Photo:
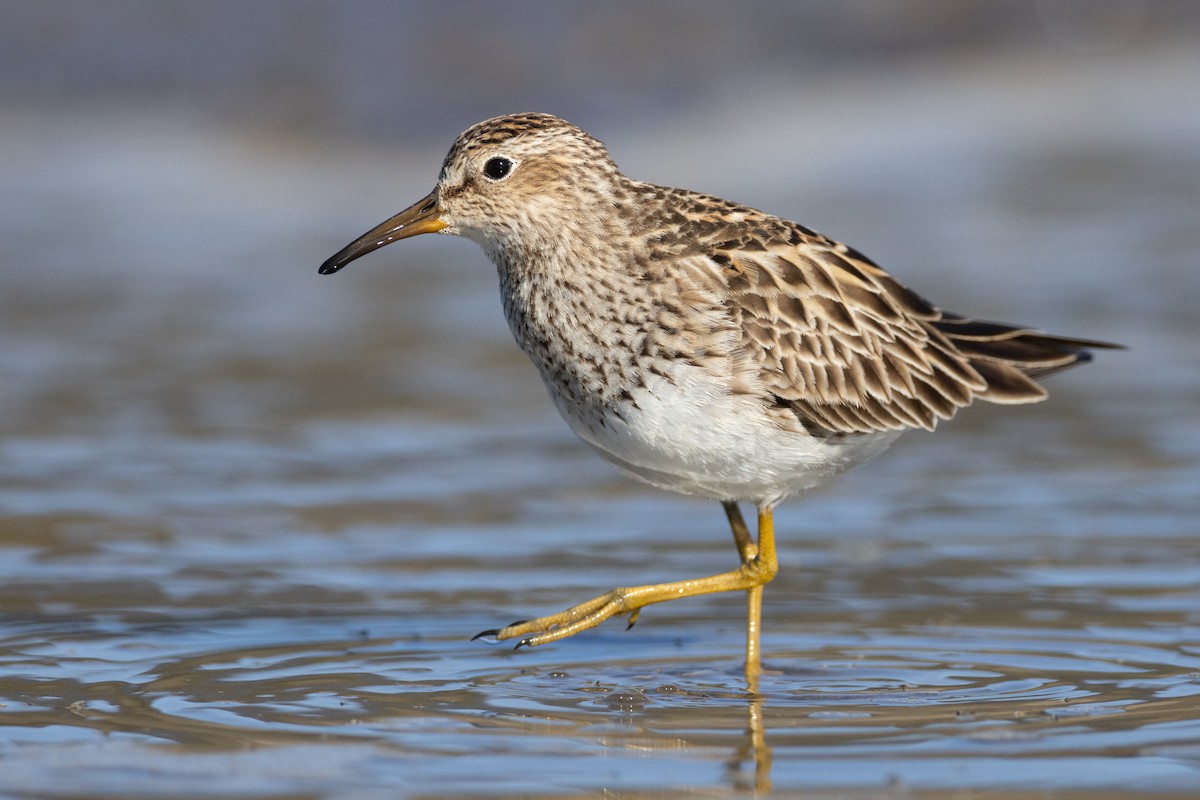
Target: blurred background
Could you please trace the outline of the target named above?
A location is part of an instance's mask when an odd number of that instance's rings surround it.
[[[495,396],[486,413],[513,414],[509,395],[532,375],[505,341],[483,354],[474,339],[505,339],[486,261],[466,242],[417,240],[337,279],[316,279],[310,269],[346,241],[429,190],[451,138],[482,117],[519,110],[555,111],[604,139],[629,175],[725,195],[799,220],[856,246],[946,307],[1114,339],[1190,313],[1196,286],[1197,9],[1190,2],[951,2],[747,3],[734,15],[723,3],[469,3],[279,2],[183,4],[49,1],[4,3],[0,42],[1,311],[4,340],[0,415],[8,435],[114,434],[109,446],[170,430],[226,435],[239,427],[290,428],[286,413],[343,416],[360,406],[392,414],[429,391],[433,408],[479,414],[478,397]],[[436,380],[412,379],[416,369],[436,370]]]
[[[556,112],[600,137],[629,176],[719,194],[796,220],[858,247],[919,292],[951,310],[1131,345],[1051,382],[1051,401],[1032,408],[974,408],[933,437],[915,435],[882,461],[779,513],[785,573],[767,594],[767,664],[853,663],[887,644],[888,662],[870,675],[839,673],[838,690],[971,684],[963,703],[1006,698],[1053,726],[1037,704],[1089,698],[1103,708],[1188,696],[1196,682],[1200,457],[1200,5],[1186,0],[853,0],[849,2],[497,2],[0,0],[0,703],[2,787],[154,791],[165,774],[189,790],[288,796],[305,780],[325,797],[406,784],[455,792],[533,791],[548,764],[580,777],[549,789],[737,787],[724,768],[746,724],[738,703],[694,700],[715,742],[689,750],[689,734],[655,716],[646,688],[668,684],[696,696],[737,681],[741,602],[728,597],[654,610],[628,636],[613,628],[519,656],[464,642],[475,631],[579,601],[621,582],[672,579],[727,569],[732,553],[717,505],[664,495],[623,480],[574,440],[504,327],[491,266],[473,244],[438,236],[410,240],[321,278],[316,266],[354,237],[430,191],[448,145],[464,127],[501,112]],[[1109,771],[1074,769],[1012,749],[972,785],[1194,786],[1200,736],[1179,705],[1158,709],[1121,729],[1126,738],[1070,742],[1097,759],[1126,757]],[[800,739],[776,745],[776,785],[882,784],[897,774],[915,786],[961,785],[942,766],[974,751],[921,721],[844,719],[840,735],[860,744],[872,724],[914,731],[912,753],[888,739],[857,769],[836,772]],[[596,685],[627,699],[602,708],[660,756],[641,762],[588,727]],[[506,720],[513,708],[567,727],[569,737],[512,724],[499,739],[463,734],[464,720]],[[154,745],[202,743],[230,753],[249,743],[276,745],[244,761],[192,761]],[[799,701],[785,681],[765,691],[794,731],[806,731],[816,682]],[[1139,659],[1145,683],[1110,695],[1084,678]],[[511,783],[473,785],[505,747]],[[1011,658],[950,651],[975,638]],[[577,684],[554,683],[564,660],[576,660]],[[1087,650],[1087,667],[1052,667]]]

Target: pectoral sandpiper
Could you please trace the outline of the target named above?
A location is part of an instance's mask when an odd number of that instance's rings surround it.
[[[517,343],[536,365],[560,413],[579,437],[625,473],[664,489],[719,500],[727,513],[741,564],[717,575],[661,584],[619,588],[557,613],[479,634],[536,646],[579,633],[614,615],[629,615],[631,625],[645,605],[706,593],[745,590],[748,594],[746,674],[753,688],[760,671],[761,591],[778,571],[773,523],[775,505],[879,454],[905,430],[930,429],[976,400],[1013,404],[1041,401],[1047,394],[1036,380],[1091,358],[1087,349],[1114,347],[1109,343],[1051,335],[1020,326],[978,321],[944,312],[904,286],[858,251],[796,223],[712,196],[635,181],[620,173],[602,143],[578,128],[549,114],[522,113],[485,120],[462,133],[450,149],[433,192],[346,246],[319,268],[325,275],[388,243],[427,232],[463,236],[479,243],[498,269],[503,308]],[[737,502],[757,507],[757,541],[748,532]]]

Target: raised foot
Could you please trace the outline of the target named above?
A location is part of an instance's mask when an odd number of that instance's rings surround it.
[[[502,628],[483,631],[471,638],[489,640],[497,642],[519,637],[516,648],[541,645],[564,638],[597,625],[612,616],[624,613],[629,610],[626,606],[628,589],[618,588],[583,603],[578,604],[558,613],[530,620],[518,621]],[[636,619],[636,611],[631,617],[630,628]]]
[[[498,636],[502,629],[489,629],[480,632],[471,637],[471,641],[482,640],[488,641],[491,643],[498,643],[502,638]],[[519,620],[509,624],[508,628],[524,624],[529,621],[523,620]]]
[[[497,641],[518,638],[516,648],[541,645],[562,639],[596,626],[612,616],[630,614],[629,627],[633,626],[642,607],[655,603],[708,593],[750,589],[763,585],[773,578],[779,568],[773,558],[754,557],[735,570],[702,578],[668,583],[616,589],[555,614],[511,624],[503,628],[484,631],[474,637]]]

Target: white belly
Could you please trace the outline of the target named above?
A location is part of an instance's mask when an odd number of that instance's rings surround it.
[[[769,506],[790,495],[819,486],[840,473],[881,453],[900,433],[892,432],[826,439],[780,428],[753,397],[731,394],[700,369],[688,368],[675,372],[675,383],[655,377],[633,395],[636,405],[620,406],[605,416],[603,426],[580,418],[555,397],[560,411],[576,433],[604,457],[631,476],[670,491],[722,500],[746,501]]]

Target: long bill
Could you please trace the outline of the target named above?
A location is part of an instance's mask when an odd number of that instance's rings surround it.
[[[421,234],[437,232],[448,226],[440,217],[441,212],[436,190],[408,208],[373,228],[355,240],[323,263],[319,269],[320,274],[332,274],[358,258],[390,243]]]

